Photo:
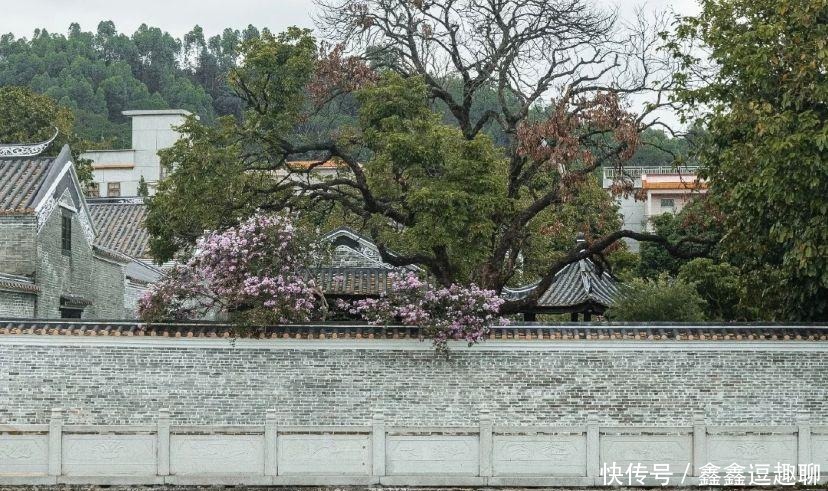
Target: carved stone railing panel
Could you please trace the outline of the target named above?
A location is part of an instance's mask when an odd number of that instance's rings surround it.
[[[673,471],[684,472],[688,465],[692,464],[692,438],[688,435],[647,435],[603,435],[600,442],[601,454],[600,464],[609,466],[613,464],[625,469],[631,464],[640,464],[651,470],[654,464],[667,464]]]
[[[156,475],[156,435],[64,435],[62,447],[62,474],[69,476],[113,476],[136,475]]]
[[[264,444],[262,436],[252,435],[184,435],[172,434],[170,438],[170,475],[209,475],[244,474],[259,475],[263,474],[264,464]]]
[[[0,475],[18,476],[37,475],[45,475],[48,471],[48,435],[30,434],[17,435],[13,434],[0,434]]]
[[[371,441],[369,435],[339,435],[290,434],[278,436],[278,469],[280,475],[308,474],[313,475],[369,475],[371,471]]]
[[[586,435],[495,435],[494,440],[494,476],[541,476],[545,475],[568,476],[586,476]]]
[[[477,436],[431,435],[424,436],[412,435],[387,437],[387,475],[477,475],[479,467],[478,440]]]
[[[728,466],[734,463],[747,467],[751,465],[770,465],[772,471],[777,463],[783,463],[797,465],[797,435],[766,435],[758,434],[736,435],[717,434],[708,436],[708,460],[715,465],[722,467]]]
[[[811,454],[813,463],[819,465],[823,472],[828,473],[828,435],[813,435],[811,438]]]

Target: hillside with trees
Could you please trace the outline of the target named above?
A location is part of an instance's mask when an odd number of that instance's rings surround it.
[[[241,102],[227,87],[227,73],[237,63],[239,46],[246,39],[258,37],[261,32],[251,26],[243,31],[227,29],[221,34],[206,38],[201,28],[197,26],[182,39],[178,39],[156,27],[142,25],[131,35],[119,32],[112,21],[101,21],[95,32],[85,31],[76,23],[71,24],[66,35],[36,30],[30,38],[6,34],[0,36],[0,86],[23,86],[50,97],[74,114],[76,135],[99,148],[129,146],[129,121],[120,113],[127,109],[183,108],[195,113],[208,124],[220,115],[241,115]]]
[[[198,25],[180,39],[158,28],[142,24],[132,35],[120,32],[111,20],[100,21],[94,32],[85,30],[77,23],[70,24],[66,35],[37,29],[29,38],[23,33],[11,33],[0,35],[0,87],[21,86],[53,99],[60,107],[69,110],[73,116],[75,145],[87,148],[124,148],[130,145],[129,119],[121,114],[126,109],[150,109],[183,108],[199,116],[202,122],[213,125],[217,117],[229,115],[239,118],[243,117],[244,99],[229,82],[230,73],[242,63],[243,45],[270,31],[250,25],[243,30],[225,28],[221,34],[209,35]],[[356,122],[357,102],[350,94],[344,94],[297,124],[297,130],[313,137]],[[642,145],[632,160],[633,165],[669,165],[675,154],[685,154],[687,145],[683,139],[672,139],[656,128],[647,130],[641,140],[652,145]],[[478,117],[498,107],[496,86],[479,88],[472,106],[472,113]],[[508,146],[509,138],[493,121],[482,128],[499,147]],[[450,108],[438,98],[431,102],[447,124],[455,124]],[[459,95],[463,84],[460,78],[448,74],[443,81],[448,90]],[[549,109],[540,104],[532,108],[532,118],[542,119]],[[49,127],[33,132],[30,138],[35,139]],[[380,62],[375,60],[374,67],[381,69]]]

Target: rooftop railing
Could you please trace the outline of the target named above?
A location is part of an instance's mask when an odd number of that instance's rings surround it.
[[[692,175],[696,174],[699,168],[698,166],[658,166],[652,167],[636,166],[634,167],[624,167],[620,176],[615,168],[607,167],[603,169],[605,180],[614,180],[619,177],[623,176],[632,179],[640,179],[643,174],[654,175],[677,174]]]

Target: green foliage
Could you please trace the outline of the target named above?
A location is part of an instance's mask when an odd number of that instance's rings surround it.
[[[76,130],[79,136],[100,148],[129,147],[129,121],[120,113],[129,109],[183,108],[197,114],[207,123],[212,122],[216,115],[241,115],[241,100],[228,90],[226,77],[237,61],[240,43],[245,36],[258,37],[258,31],[251,27],[244,33],[230,29],[205,41],[198,25],[181,41],[155,27],[142,24],[132,36],[119,33],[112,21],[101,21],[96,32],[82,31],[78,24],[72,23],[66,36],[37,29],[31,39],[17,38],[11,34],[0,36],[0,86],[25,86],[50,97],[75,114]]]
[[[661,247],[653,244],[641,243],[640,248],[640,262],[638,266],[638,275],[643,278],[653,279],[664,273],[675,276],[679,269],[687,260],[673,257]],[[671,213],[665,213],[653,218],[651,222],[656,234],[666,237],[672,241],[685,236],[685,231],[681,226],[681,218]]]
[[[169,176],[159,182],[156,195],[148,200],[148,211],[145,224],[151,235],[150,248],[153,257],[160,263],[172,259],[179,250],[186,253],[205,230],[222,230],[251,215],[263,200],[255,193],[270,181],[271,177],[265,172],[246,172],[243,167],[240,146],[231,139],[228,128],[234,124],[232,117],[220,118],[215,127],[206,126],[190,116],[181,128],[183,137],[170,148],[161,152],[162,163]]]
[[[378,199],[400,203],[400,209],[417,217],[417,221],[401,232],[379,216],[371,223],[382,230],[382,235],[391,248],[405,255],[442,248],[450,257],[458,258],[456,275],[467,282],[479,272],[474,269],[484,261],[490,238],[496,226],[492,218],[503,202],[500,198],[505,192],[505,163],[501,153],[496,150],[490,138],[482,134],[470,140],[464,138],[459,129],[443,123],[429,107],[427,89],[422,80],[416,77],[404,79],[396,75],[387,75],[381,83],[360,93],[360,124],[365,143],[372,156],[365,164],[366,176]]]
[[[612,269],[611,271],[613,275],[623,282],[631,281],[638,277],[637,273],[640,261],[640,255],[630,251],[625,247],[620,247],[606,256]]]
[[[309,30],[292,27],[277,36],[265,31],[260,37],[245,41],[240,49],[245,61],[243,65],[231,71],[229,79],[234,90],[245,94],[253,106],[244,112],[244,124],[251,130],[262,132],[266,137],[285,138],[293,131],[301,113],[305,106],[305,88],[314,72],[317,49],[316,43]]]
[[[758,314],[758,309],[747,305],[749,300],[745,280],[736,267],[728,263],[717,263],[708,258],[696,258],[684,264],[680,268],[677,278],[684,282],[694,285],[698,293],[706,301],[705,314],[708,320],[723,320],[727,321],[740,320],[754,320]]]
[[[687,69],[677,79],[687,85],[679,94],[679,100],[705,112],[702,120],[708,133],[699,158],[705,176],[710,178],[711,192],[723,214],[727,231],[722,244],[726,258],[746,275],[757,274],[778,278],[767,293],[778,298],[779,310],[772,313],[775,317],[793,320],[828,320],[828,141],[828,78],[824,75],[828,57],[828,3],[823,0],[800,1],[784,0],[734,0],[725,2],[704,0],[699,16],[684,19],[678,30],[678,39],[673,47]],[[705,46],[715,70],[697,87],[690,75],[699,71],[699,61],[682,53],[683,45],[691,42]]]
[[[293,28],[278,36],[264,33],[241,44],[240,54],[245,63],[230,71],[230,85],[248,102],[241,120],[229,118],[213,129],[192,120],[183,129],[185,138],[162,157],[170,172],[150,206],[148,225],[153,236],[152,250],[158,260],[168,259],[179,249],[187,250],[202,230],[225,228],[255,209],[302,211],[296,222],[327,227],[346,223],[375,237],[384,246],[412,262],[425,265],[447,282],[482,282],[488,260],[502,227],[549,187],[561,184],[558,173],[543,173],[533,188],[510,196],[506,189],[509,172],[505,155],[484,132],[468,139],[456,126],[442,122],[422,78],[384,74],[319,105],[313,88],[326,85],[320,78],[326,63],[308,30]],[[573,248],[576,233],[583,230],[591,239],[617,229],[620,224],[616,206],[593,175],[565,183],[571,188],[560,202],[527,220],[527,233],[518,232],[521,250],[510,259],[521,263],[517,273],[508,278],[514,283],[532,281],[548,267],[550,260]],[[295,172],[286,180],[289,159],[326,158],[331,154],[350,163],[341,174],[327,178]],[[314,119],[331,113],[335,107],[347,110],[336,123],[315,125]],[[303,181],[301,194],[291,183]],[[328,182],[336,181],[339,187],[330,189]],[[363,184],[370,203],[365,206]],[[333,70],[334,79],[342,73]]]
[[[0,139],[0,143],[34,143],[47,140],[53,136],[56,128],[58,132],[57,137],[45,151],[43,155],[57,155],[65,143],[70,145],[79,179],[83,182],[91,181],[91,166],[88,162],[78,157],[85,145],[74,132],[74,118],[72,112],[65,107],[61,107],[50,97],[36,93],[26,87],[0,87]]]
[[[711,201],[707,197],[698,196],[689,203],[678,214],[666,213],[657,216],[652,219],[652,225],[656,234],[666,238],[673,242],[692,239],[700,239],[715,243],[719,241],[723,233],[719,212],[713,207]],[[673,276],[677,275],[681,266],[690,260],[674,257],[658,245],[647,243],[642,243],[640,249],[640,262],[638,268],[638,277],[653,279],[663,273]],[[707,254],[711,257],[719,257],[721,253],[716,247]]]
[[[146,181],[142,175],[140,178],[138,185],[137,191],[137,195],[141,197],[146,198],[149,196],[149,191],[148,186]]]
[[[169,176],[159,182],[156,196],[150,199],[146,224],[151,235],[150,248],[154,258],[161,262],[172,259],[178,251],[187,252],[205,230],[222,230],[249,216],[257,209],[277,208],[286,193],[268,191],[275,181],[271,166],[266,162],[251,161],[248,151],[264,142],[286,138],[293,130],[293,125],[303,107],[302,90],[312,74],[316,52],[315,42],[306,30],[294,28],[276,37],[268,32],[248,38],[239,49],[246,60],[245,66],[234,70],[229,78],[236,89],[248,93],[267,108],[248,108],[241,123],[231,116],[219,118],[214,125],[207,125],[191,117],[181,128],[182,138],[172,147],[161,152],[162,163]],[[254,142],[250,135],[263,138]]]
[[[635,279],[626,285],[620,299],[606,313],[607,318],[614,321],[643,322],[696,322],[705,320],[705,310],[706,302],[698,293],[694,285],[678,279],[672,279],[665,274],[661,274],[656,279]]]
[[[512,285],[524,285],[538,277],[548,265],[572,249],[579,233],[583,233],[587,241],[606,235],[621,228],[621,221],[617,205],[603,188],[597,178],[591,176],[581,182],[573,185],[573,198],[557,207],[547,209],[528,225],[529,233],[524,241],[523,256],[523,268],[513,277]],[[621,252],[624,248],[622,243],[616,243],[608,252]]]

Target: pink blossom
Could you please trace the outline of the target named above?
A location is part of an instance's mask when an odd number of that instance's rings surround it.
[[[174,320],[198,318],[211,311],[223,311],[238,315],[247,322],[252,318],[268,322],[306,322],[316,315],[321,307],[314,292],[315,285],[302,271],[315,251],[297,238],[296,231],[289,218],[283,215],[265,215],[257,214],[236,227],[209,233],[197,241],[195,252],[187,262],[173,269],[165,278],[151,287],[139,301],[139,314],[143,320]]]
[[[469,287],[453,284],[447,288],[437,288],[433,285],[420,279],[415,273],[410,272],[404,275],[391,274],[391,286],[389,295],[378,298],[369,298],[352,302],[338,301],[337,307],[358,316],[375,325],[395,323],[420,327],[428,334],[432,336],[436,350],[445,351],[449,340],[462,340],[471,345],[484,339],[491,325],[506,322],[498,314],[504,301],[494,291],[481,289],[472,283]]]

